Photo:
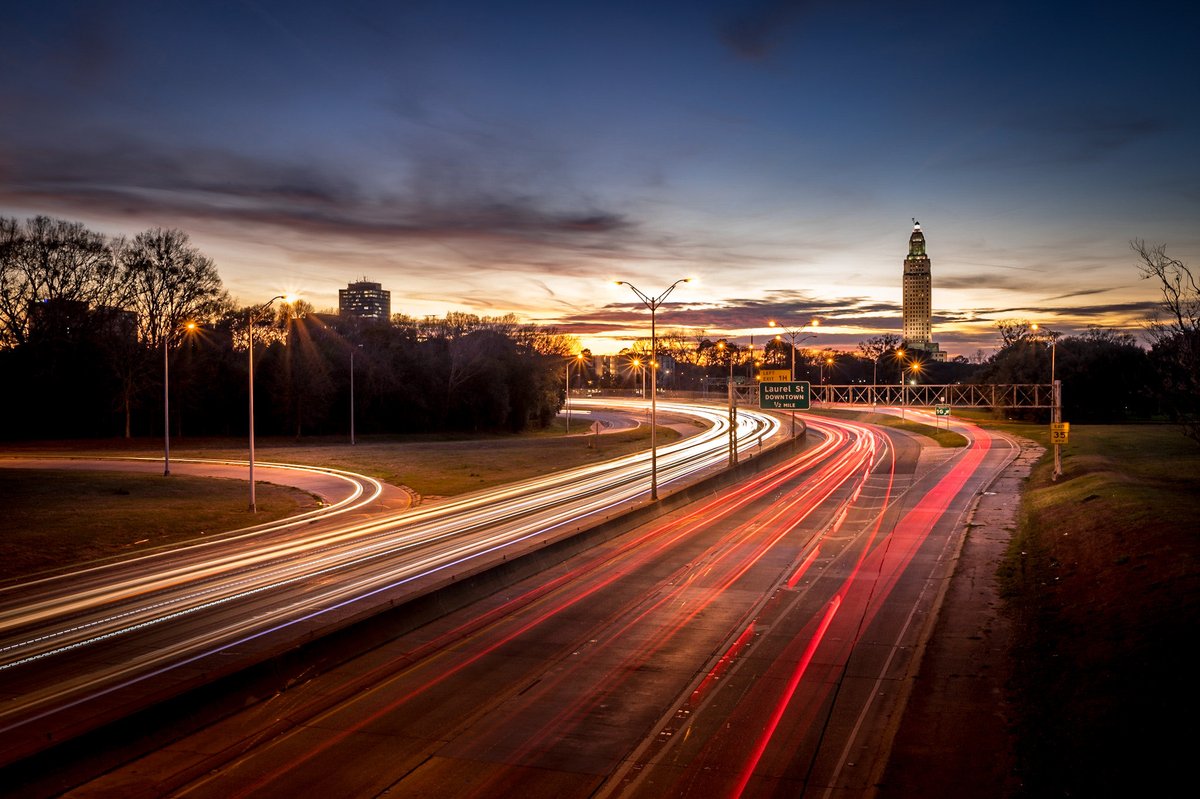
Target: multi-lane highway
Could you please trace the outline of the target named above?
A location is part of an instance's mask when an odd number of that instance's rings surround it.
[[[547,543],[644,500],[648,490],[648,455],[644,453],[423,507],[370,514],[370,480],[352,502],[301,519],[208,539],[172,550],[0,588],[0,765],[277,651],[300,638],[324,632]],[[719,409],[661,403],[664,414],[696,418],[706,425],[704,432],[659,449],[659,481],[667,488],[719,467],[724,461],[728,417]],[[748,412],[739,418],[739,436],[744,447],[779,434],[779,422],[768,416]]]
[[[963,513],[1014,454],[1009,441],[963,425],[971,446],[953,451],[921,446],[912,437],[845,422],[810,419],[810,448],[698,503],[685,506],[407,635],[74,791],[75,796],[455,796],[862,796],[879,780],[938,597],[963,534]]]

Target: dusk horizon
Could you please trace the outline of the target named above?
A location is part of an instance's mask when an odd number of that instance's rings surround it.
[[[364,277],[392,291],[392,311],[419,317],[459,310],[489,316],[510,313],[574,336],[599,355],[648,335],[646,310],[618,279],[652,293],[689,276],[660,312],[658,329],[762,341],[771,320],[794,329],[821,320],[814,346],[849,351],[861,340],[901,330],[901,274],[914,218],[925,230],[932,273],[933,338],[952,357],[997,349],[996,321],[1022,318],[1068,334],[1096,325],[1138,333],[1159,305],[1159,287],[1140,278],[1130,241],[1162,244],[1185,264],[1198,261],[1200,107],[1195,101],[1194,11],[1159,2],[1134,9],[1114,4],[1020,3],[974,9],[938,2],[903,9],[865,1],[815,2],[608,4],[602,7],[534,3],[425,5],[226,4],[198,9],[180,5],[47,3],[14,11],[0,39],[10,79],[0,91],[0,214],[22,220],[42,213],[126,237],[151,227],[180,228],[216,264],[227,290],[243,305],[292,291],[319,309],[337,308],[337,290]]]

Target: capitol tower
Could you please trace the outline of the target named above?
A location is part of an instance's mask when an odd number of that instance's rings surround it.
[[[902,289],[903,317],[903,338],[906,346],[914,350],[924,351],[934,360],[940,361],[946,359],[938,344],[932,342],[931,315],[932,286],[930,260],[926,252],[925,238],[919,222],[913,218],[914,227],[910,237],[908,255],[904,261]]]

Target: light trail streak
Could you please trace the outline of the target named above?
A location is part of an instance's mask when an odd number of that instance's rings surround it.
[[[866,545],[861,548],[850,572],[842,581],[836,595],[839,607],[845,604],[843,627],[849,627],[831,639],[838,642],[836,652],[828,652],[824,657],[844,669],[851,652],[881,610],[920,546],[928,537],[968,478],[978,470],[990,445],[988,436],[975,437],[970,447],[958,457],[947,473],[898,520],[878,547],[869,546],[879,532],[879,522],[874,526]],[[803,673],[793,673],[794,680],[777,705],[767,731],[749,755],[733,795],[738,796],[743,792],[771,742],[783,713],[791,702]],[[821,695],[838,689],[838,683],[814,686],[813,691]],[[864,584],[859,578],[860,572],[874,575]],[[835,619],[827,614],[828,623],[821,632],[822,637]],[[815,697],[809,701],[810,708],[818,702]],[[807,651],[820,643],[811,641]],[[787,661],[785,657],[776,663],[780,666]]]
[[[554,591],[567,590],[567,595],[538,612],[536,616],[503,633],[482,648],[450,664],[442,663],[442,657],[422,658],[419,667],[436,670],[436,674],[427,681],[296,757],[235,795],[250,795],[277,778],[335,746],[350,735],[365,728],[503,647],[621,579],[631,570],[656,560],[678,541],[776,490],[782,483],[818,463],[843,443],[838,436],[832,436],[812,450],[753,479],[724,496],[703,503],[680,519],[663,525],[656,525],[622,546],[619,552],[600,560],[591,560],[555,581]],[[681,585],[636,615],[639,620],[656,608],[672,603]],[[456,630],[441,637],[443,641],[463,645],[469,637],[465,630]],[[510,607],[528,605],[528,596],[505,603],[505,611],[493,614],[499,624],[505,624],[504,615]],[[751,525],[742,525],[713,548],[722,549],[729,539],[744,536]],[[598,573],[603,575],[585,588],[579,587],[583,578]],[[801,492],[793,502],[808,501],[815,488]],[[826,494],[841,483],[835,474],[825,489]],[[484,627],[473,621],[470,625],[473,635],[482,634]],[[548,590],[536,589],[540,601],[548,601]],[[630,557],[635,559],[616,569],[615,563]],[[784,511],[767,509],[766,513],[778,516]],[[738,563],[737,575],[744,572],[745,564]],[[618,629],[609,637],[618,638],[624,633]],[[789,529],[789,525],[774,540],[779,540]],[[680,571],[695,571],[690,564]],[[712,598],[717,597],[722,589],[710,593]],[[691,617],[701,610],[702,606],[692,610]],[[728,585],[735,578],[727,578],[723,584]],[[686,619],[675,626],[677,630],[685,623]],[[731,550],[721,557],[732,557]]]
[[[176,667],[286,629],[297,629],[408,585],[475,568],[491,556],[519,551],[589,518],[610,514],[646,493],[640,477],[648,470],[649,454],[640,454],[470,495],[432,508],[416,508],[369,521],[305,527],[305,536],[259,542],[261,529],[190,547],[175,555],[184,561],[164,569],[158,565],[169,557],[165,552],[11,588],[0,617],[0,671],[18,669],[160,627],[174,629],[187,618],[212,615],[215,610],[273,597],[272,604],[245,619],[223,615],[213,628],[199,628],[148,653],[101,666],[86,675],[30,692],[0,711],[0,732],[10,733],[30,721],[132,685]],[[664,486],[723,464],[727,419],[723,410],[664,403],[664,411],[698,418],[710,426],[702,433],[660,448],[660,485]],[[746,412],[739,423],[739,437],[748,444],[778,432],[781,424],[772,417]],[[361,496],[339,509],[342,514],[370,500]]]
[[[745,790],[774,735],[807,669],[830,627],[842,601],[841,595],[837,594],[828,605],[815,633],[811,637],[762,733],[758,738],[737,782],[731,792],[732,797],[741,797]]]
[[[683,786],[696,795],[746,795],[776,776],[779,766],[803,768],[796,736],[821,736],[833,685],[816,684],[828,663],[835,673],[888,599],[919,548],[979,466],[975,455],[956,456],[919,497],[897,489],[896,454],[883,438],[856,425],[819,422],[824,439],[787,469],[775,468],[669,522],[650,525],[629,541],[520,595],[362,676],[354,674],[358,690],[344,689],[346,698],[370,696],[363,714],[331,705],[308,716],[293,707],[295,728],[267,744],[266,773],[247,762],[243,776],[205,785],[225,795],[248,795],[272,785],[281,791],[291,775],[319,770],[319,762],[334,762],[353,747],[352,735],[388,728],[453,691],[453,679],[477,679],[493,657],[511,654],[551,620],[583,618],[593,619],[569,631],[569,640],[553,639],[560,655],[523,673],[520,682],[482,705],[467,702],[451,724],[455,733],[470,724],[471,744],[458,739],[448,757],[470,758],[472,752],[504,752],[503,762],[470,786],[480,794],[497,793],[507,780],[505,767],[537,771],[537,747],[552,748],[559,739],[581,740],[600,703],[619,691],[635,695],[648,679],[639,666],[650,664],[706,610],[745,600],[736,591],[753,563],[763,563],[772,546],[786,542],[789,559],[771,558],[776,590],[750,606],[726,613],[717,629],[701,634],[707,647],[691,680],[680,680],[682,690],[639,750],[619,754],[621,764],[592,795],[610,796],[637,785],[638,777],[666,759],[667,774],[688,760],[668,760],[663,753],[697,729],[696,719],[720,731],[705,746],[699,736],[689,747],[715,759],[707,783]],[[614,603],[608,590],[640,568],[682,557],[687,563],[656,570],[654,587]],[[738,509],[745,514],[701,549],[671,549],[712,522],[728,521]],[[780,621],[795,612],[797,626],[778,652],[763,649],[764,641],[780,642]],[[582,602],[603,604],[603,615],[586,616],[576,609]],[[643,795],[662,795],[669,785],[659,781],[641,785]],[[747,687],[746,663],[767,671]],[[306,734],[321,727],[334,730],[313,744]],[[831,561],[809,581],[820,551]],[[913,505],[902,514],[893,506],[897,495]],[[695,757],[688,773],[695,775],[701,764]],[[730,690],[740,696],[730,712]],[[803,484],[788,487],[805,470]],[[713,626],[715,614],[696,627]],[[432,746],[449,739],[438,733]],[[520,712],[520,724],[507,723]]]

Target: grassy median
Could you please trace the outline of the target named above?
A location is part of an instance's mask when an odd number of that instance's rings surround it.
[[[236,480],[112,472],[0,469],[0,496],[6,497],[6,512],[0,516],[0,581],[30,577],[45,570],[142,552],[214,532],[230,530],[294,514],[317,506],[314,498],[294,489],[260,483],[257,493],[258,513],[252,517],[247,512],[246,483]],[[256,460],[343,468],[411,488],[427,500],[477,490],[622,456],[649,447],[648,426],[602,436],[565,435],[560,423],[558,428],[520,436],[440,437],[368,437],[351,447],[343,438],[261,439],[256,444]],[[42,455],[160,457],[161,440],[113,440],[5,446],[7,455]],[[198,440],[175,440],[172,458],[247,458],[243,442],[226,439]],[[660,446],[681,438],[677,430],[660,425],[657,438]]]
[[[257,514],[248,513],[247,483],[235,480],[120,472],[4,469],[0,470],[0,496],[6,497],[4,513],[0,515],[0,582],[30,577],[66,566],[151,551],[158,547],[288,516],[320,506],[314,497],[292,488],[259,483],[256,492]]]

